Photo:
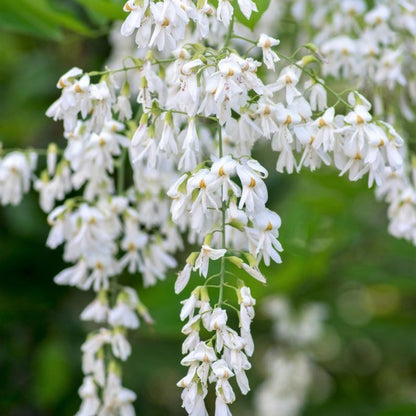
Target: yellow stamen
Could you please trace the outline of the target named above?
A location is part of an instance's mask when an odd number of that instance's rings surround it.
[[[357,120],[357,124],[364,124],[364,119],[359,115],[357,115],[356,120]]]

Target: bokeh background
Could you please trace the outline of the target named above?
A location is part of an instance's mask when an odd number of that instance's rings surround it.
[[[280,240],[284,247],[283,264],[268,269],[268,287],[253,284],[258,303],[273,294],[287,296],[296,307],[312,302],[322,302],[327,308],[327,337],[323,336],[321,346],[330,345],[330,353],[314,355],[327,377],[315,381],[302,414],[326,416],[360,415],[403,416],[416,415],[416,248],[407,242],[397,240],[387,234],[386,206],[376,201],[373,191],[366,188],[365,182],[351,183],[329,168],[314,174],[274,175],[269,179],[270,201],[269,206],[280,214],[282,221]],[[0,213],[0,416],[74,415],[80,403],[77,392],[82,379],[79,348],[89,327],[79,321],[79,314],[93,295],[53,284],[53,276],[64,267],[60,250],[51,251],[45,247],[48,228],[45,215],[37,206],[37,195],[30,193],[19,207],[2,207]],[[101,68],[109,54],[108,32],[113,19],[123,16],[117,0],[18,1],[2,0],[0,10],[0,137],[4,148],[45,148],[50,141],[63,142],[61,125],[46,118],[45,111],[58,95],[55,85],[60,75],[75,65],[90,70]],[[125,282],[137,288],[142,300],[149,308],[155,320],[154,327],[143,326],[130,336],[134,352],[125,366],[124,384],[137,393],[136,410],[138,415],[155,416],[185,414],[180,407],[180,391],[175,385],[186,370],[179,365],[183,337],[180,333],[179,301],[187,295],[175,296],[173,290],[174,277],[174,273],[155,287],[142,290],[140,276],[125,277]],[[269,347],[278,343],[271,331],[271,323],[259,307],[253,330],[257,346],[249,376],[253,392],[265,377],[263,356]],[[253,415],[253,393],[238,399],[232,410],[236,416]],[[259,159],[273,172],[275,160],[260,146],[257,150]]]

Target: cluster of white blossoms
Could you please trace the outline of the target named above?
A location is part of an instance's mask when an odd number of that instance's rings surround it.
[[[376,188],[376,196],[384,199],[389,205],[388,209],[389,225],[389,232],[394,236],[398,238],[403,238],[411,242],[416,246],[416,170],[413,166],[412,175],[408,176],[402,171],[396,172],[389,170],[386,171],[386,175],[382,185]]]
[[[264,284],[266,280],[260,269],[261,264],[281,263],[278,233],[281,222],[279,215],[267,208],[266,169],[250,155],[257,141],[267,142],[276,154],[276,171],[291,173],[331,164],[352,181],[367,175],[369,186],[375,182],[388,198],[397,200],[385,173],[400,177],[404,168],[402,139],[391,125],[372,116],[370,103],[357,92],[351,92],[346,99],[338,96],[335,106],[328,106],[326,84],[311,71],[317,56],[308,54],[299,60],[288,58],[277,50],[279,40],[263,33],[250,40],[239,34],[231,1],[219,0],[216,7],[206,1],[167,0],[155,2],[147,0],[129,0],[123,8],[128,13],[120,29],[122,36],[134,35],[136,44],[142,49],[129,56],[113,55],[112,65],[121,58],[120,68],[88,73],[74,67],[58,80],[61,97],[47,110],[47,116],[63,121],[66,146],[61,150],[52,144],[47,151],[46,169],[35,178],[32,154],[8,153],[0,162],[0,190],[2,203],[18,203],[33,182],[52,228],[47,243],[51,249],[64,244],[64,260],[73,264],[54,277],[56,282],[95,292],[97,298],[81,313],[81,318],[99,323],[100,328],[89,335],[82,348],[85,379],[79,391],[83,401],[78,415],[132,415],[135,394],[121,385],[121,362],[126,360],[132,350],[125,334],[140,325],[139,315],[149,323],[151,318],[133,288],[121,284],[119,276],[126,272],[143,275],[143,286],[153,285],[177,265],[173,254],[183,247],[183,238],[200,248],[190,254],[175,284],[177,294],[195,280],[200,280],[183,303],[180,319],[185,320],[182,364],[188,368],[188,374],[177,384],[182,388],[183,408],[192,416],[207,415],[205,401],[211,384],[216,393],[216,416],[230,416],[229,406],[236,396],[230,380],[234,378],[243,395],[250,391],[246,372],[255,347],[250,331],[255,302],[244,279],[254,278]],[[252,0],[237,0],[238,7],[247,19],[258,10]],[[416,197],[403,191],[399,196],[414,207]],[[405,201],[397,207],[403,220],[407,214]],[[403,233],[402,224],[394,226],[398,234]]]
[[[273,333],[278,345],[272,347],[266,352],[264,361],[265,365],[266,379],[256,391],[255,401],[256,407],[256,416],[296,416],[300,414],[308,395],[314,375],[316,365],[313,361],[313,355],[311,351],[311,346],[322,338],[326,313],[325,307],[318,303],[305,304],[300,310],[294,310],[287,299],[282,297],[274,297],[265,300],[262,306],[265,313],[273,320]]]
[[[250,332],[250,325],[254,315],[253,307],[256,302],[250,293],[250,289],[242,284],[239,288],[235,288],[238,302],[240,306],[239,315],[240,334],[227,324],[228,319],[227,312],[222,306],[227,304],[221,300],[212,308],[207,286],[198,286],[192,293],[189,299],[183,302],[183,307],[181,313],[181,320],[189,319],[182,329],[183,334],[187,335],[182,347],[182,353],[187,354],[180,363],[189,368],[187,375],[176,384],[183,389],[182,398],[184,407],[188,414],[204,416],[208,415],[205,405],[204,400],[208,393],[208,383],[215,384],[216,403],[216,415],[230,415],[228,405],[234,402],[236,397],[229,379],[234,377],[242,394],[247,394],[250,389],[245,371],[252,368],[247,357],[252,355],[254,347]],[[201,340],[200,333],[201,329],[207,330],[209,339]],[[210,249],[211,258],[217,258],[222,254],[215,250]]]
[[[353,80],[360,86],[370,90],[373,97],[377,114],[389,113],[391,117],[397,116],[397,110],[390,100],[391,92],[398,92],[399,100],[400,115],[413,120],[414,114],[411,108],[416,102],[416,79],[412,70],[415,64],[416,15],[416,3],[405,0],[376,0],[370,4],[363,0],[330,1],[290,0],[291,10],[294,17],[301,22],[308,21],[312,32],[307,36],[314,36],[314,43],[318,46],[322,58],[322,72],[324,76],[328,75]]]
[[[83,290],[93,289],[97,297],[81,312],[81,319],[98,323],[102,328],[91,333],[82,347],[83,359],[84,382],[79,391],[83,401],[78,415],[88,416],[93,414],[102,415],[117,414],[135,414],[131,403],[135,398],[135,393],[121,386],[121,372],[120,361],[125,361],[131,353],[131,348],[126,336],[128,330],[138,328],[140,324],[139,316],[148,323],[152,323],[152,319],[139,298],[135,289],[121,284],[117,278],[126,268],[131,274],[142,273],[144,285],[154,285],[157,279],[165,278],[167,268],[176,266],[176,262],[170,254],[176,245],[169,245],[168,236],[156,224],[157,209],[152,212],[153,218],[150,226],[145,216],[140,216],[141,205],[139,201],[141,193],[134,197],[110,196],[97,200],[93,203],[79,202],[75,199],[68,199],[65,204],[54,209],[48,216],[48,220],[52,227],[46,244],[53,249],[64,242],[64,260],[75,264],[59,273],[55,278],[55,283],[75,286]],[[151,207],[145,199],[147,217]]]
[[[186,337],[181,352],[189,354],[182,360],[182,364],[189,367],[188,374],[177,384],[184,389],[182,394],[183,406],[190,415],[207,415],[204,400],[208,392],[208,382],[215,383],[217,415],[230,415],[228,407],[236,398],[228,378],[235,376],[240,391],[245,395],[249,390],[248,380],[245,371],[251,368],[248,358],[253,354],[254,348],[250,327],[254,314],[255,299],[250,295],[250,289],[231,272],[230,266],[235,266],[261,282],[266,282],[257,265],[263,259],[267,266],[272,258],[276,263],[281,261],[279,253],[282,249],[277,237],[281,221],[279,216],[265,207],[267,199],[267,189],[262,179],[267,173],[256,160],[243,158],[236,160],[228,155],[213,162],[210,168],[201,167],[191,174],[183,174],[167,193],[173,200],[171,209],[173,221],[180,223],[189,217],[191,230],[205,235],[201,250],[190,254],[183,270],[179,273],[175,286],[175,292],[180,293],[188,283],[193,271],[206,279],[204,286],[197,286],[183,303],[180,319],[188,319],[182,330]],[[234,291],[239,308],[238,319],[240,329],[239,333],[227,323],[229,310],[236,309],[224,296],[224,290]],[[219,274],[210,273],[212,262],[221,261]],[[219,292],[217,303],[211,302],[212,292]],[[207,339],[201,339],[200,330],[208,331]],[[236,280],[235,286],[230,280]]]
[[[175,176],[171,165],[165,163],[163,171],[137,164],[128,166],[127,157],[130,144],[128,125],[133,116],[128,82],[117,83],[117,79],[104,75],[98,83],[92,83],[90,76],[78,68],[74,68],[60,78],[57,85],[62,91],[61,97],[48,109],[47,115],[63,121],[67,145],[61,152],[52,144],[47,153],[47,167],[34,182],[34,188],[40,192],[40,206],[49,213],[48,221],[52,228],[46,244],[53,249],[64,243],[64,260],[74,264],[55,276],[55,283],[74,286],[82,290],[92,289],[97,297],[81,312],[81,319],[98,323],[102,328],[91,333],[82,347],[85,379],[79,391],[82,401],[78,415],[134,414],[132,403],[137,395],[122,386],[120,362],[128,358],[132,349],[126,337],[128,330],[137,329],[140,324],[139,315],[149,324],[153,321],[133,288],[122,285],[118,278],[122,273],[141,274],[144,286],[154,285],[159,279],[164,279],[168,269],[176,266],[176,261],[172,255],[182,244],[181,236],[169,218],[169,199],[162,197]],[[68,192],[81,191],[81,195],[68,198]],[[64,204],[54,208],[56,200],[65,199]]]
[[[415,65],[416,13],[416,3],[407,1],[376,0],[371,7],[364,0],[332,1],[321,1],[298,0],[289,2],[292,14],[299,22],[310,22],[300,27],[307,28],[307,33],[300,33],[299,38],[312,37],[322,59],[322,75],[344,79],[351,85],[367,89],[374,102],[374,113],[397,124],[404,119],[411,122],[415,120],[414,105],[416,101],[416,78],[412,69]],[[416,208],[415,201],[416,189],[413,176],[413,167],[409,162],[401,168],[386,169],[383,175],[383,185],[375,191],[377,196],[384,199],[389,205],[388,212],[390,222],[389,231],[395,237],[406,239],[416,244],[416,229],[415,224]],[[407,158],[403,150],[402,155]]]

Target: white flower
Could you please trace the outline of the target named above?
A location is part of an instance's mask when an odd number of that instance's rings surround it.
[[[120,377],[110,370],[107,382],[103,392],[103,406],[97,416],[112,416],[115,409],[120,416],[134,416],[135,414],[134,408],[131,403],[136,399],[136,394],[132,391],[123,387],[122,388]]]
[[[233,13],[233,7],[231,4],[230,0],[219,0],[218,4],[217,13],[217,18],[227,27],[229,26]]]
[[[122,326],[126,328],[134,329],[138,328],[140,323],[136,313],[131,307],[122,301],[116,303],[118,304],[109,312],[109,317],[108,322],[113,326]]]
[[[163,129],[161,137],[158,148],[162,151],[166,152],[169,155],[174,155],[178,153],[178,149],[175,137],[174,126],[172,118],[171,113],[166,113],[164,120]]]
[[[209,364],[213,362],[217,359],[215,352],[213,348],[206,345],[205,342],[201,341],[197,345],[194,350],[182,359],[181,364],[185,366],[189,366],[196,362],[196,363],[200,363]]]
[[[244,16],[249,20],[252,12],[257,12],[258,10],[256,5],[254,1],[250,0],[238,0],[238,4],[240,9]]]
[[[238,208],[241,209],[245,206],[247,211],[252,214],[258,207],[263,207],[268,198],[267,189],[264,183],[258,173],[253,169],[251,169],[248,163],[245,165],[240,165],[236,168],[238,177],[239,177],[243,187],[241,197],[239,203]]]
[[[181,308],[180,318],[183,322],[187,317],[192,317],[197,303],[198,297],[197,292],[194,290],[188,299],[181,302],[183,305],[182,310]]]
[[[176,294],[180,293],[186,286],[187,285],[190,278],[193,266],[192,264],[188,263],[187,263],[182,271],[178,273],[178,275],[177,279],[175,283],[175,289],[174,289]]]
[[[216,398],[215,407],[215,416],[232,416],[232,414],[229,409],[227,404],[221,396],[219,396]]]
[[[214,162],[211,168],[211,173],[215,175],[215,179],[209,185],[209,190],[216,190],[220,185],[222,189],[222,200],[224,201],[228,200],[230,194],[234,195],[238,197],[241,193],[240,188],[230,179],[235,173],[238,162],[233,159],[230,155],[228,155]]]
[[[115,105],[114,106],[114,111],[119,114],[119,120],[122,121],[127,121],[131,120],[132,116],[132,110],[130,101],[129,97],[123,94],[122,94],[117,97],[117,101]]]
[[[278,62],[280,60],[276,53],[271,49],[274,46],[279,45],[280,41],[266,35],[262,33],[257,44],[257,46],[262,48],[263,56],[263,60],[267,68],[270,69],[275,70],[275,62]]]
[[[219,202],[217,202],[220,196],[211,190],[211,183],[215,181],[215,176],[211,174],[208,169],[201,169],[188,180],[186,189],[188,195],[192,196],[198,190],[196,198],[193,201],[190,211],[191,217],[190,219],[192,228],[201,232],[203,226],[211,216],[213,211],[218,211]]]
[[[242,263],[241,266],[245,271],[257,280],[264,284],[266,283],[266,279],[257,266],[249,266],[248,264],[244,263]]]
[[[324,86],[322,85],[323,81],[320,79],[321,83],[312,81],[305,82],[305,88],[306,92],[309,92],[309,101],[312,111],[324,111],[327,107],[327,92]]]
[[[286,100],[289,105],[293,102],[295,98],[301,96],[301,94],[296,87],[300,79],[301,71],[299,68],[292,66],[288,66],[283,69],[280,74],[278,79],[272,84],[269,87],[272,92],[276,92],[285,89],[285,94]]]
[[[107,321],[109,310],[108,302],[106,292],[100,292],[96,299],[91,303],[87,306],[81,314],[81,319],[84,320],[93,321],[98,323]]]
[[[149,1],[145,0],[140,1],[141,5],[138,0],[128,0],[125,4],[123,10],[130,13],[126,19],[123,23],[121,27],[121,32],[122,36],[128,36],[132,34],[136,28],[140,27],[144,13],[148,7]]]
[[[36,154],[25,155],[18,152],[12,152],[7,154],[4,159],[0,161],[0,196],[2,205],[11,204],[15,205],[19,204],[22,198],[23,194],[29,191],[32,171],[35,167],[36,159]]]
[[[200,275],[204,276],[206,279],[209,265],[209,260],[217,260],[225,255],[227,251],[226,249],[214,249],[209,246],[204,244],[201,249],[201,251],[195,262],[194,271],[199,270]]]
[[[77,416],[90,416],[96,414],[100,406],[100,399],[98,398],[97,389],[96,385],[95,385],[93,377],[89,376],[84,377],[83,383],[79,389],[79,394],[82,399],[82,403],[80,408],[76,415]]]
[[[279,215],[265,208],[263,211],[257,213],[253,218],[253,222],[254,228],[245,228],[249,239],[251,253],[258,258],[258,262],[262,257],[266,265],[269,266],[271,257],[276,263],[281,263],[281,259],[279,254],[283,249],[281,245],[277,239],[278,235],[278,229],[282,223]]]
[[[130,356],[131,352],[131,347],[124,334],[123,330],[115,329],[110,339],[112,350],[114,356],[124,361]]]
[[[57,247],[64,242],[66,237],[68,225],[65,214],[66,214],[67,206],[59,206],[52,211],[47,217],[48,223],[51,227],[51,231],[50,231],[47,239],[46,246],[53,249]]]
[[[63,270],[55,276],[54,281],[57,284],[65,285],[76,286],[81,289],[85,290],[87,289],[86,285],[88,269],[87,265],[84,259],[80,259],[76,265]]]
[[[210,321],[208,329],[210,331],[216,330],[216,331],[224,329],[226,325],[227,321],[227,315],[225,310],[220,308],[215,308],[212,312]]]
[[[184,341],[182,345],[182,355],[190,351],[193,351],[199,343],[200,341],[199,333],[201,316],[200,315],[196,315],[190,319],[188,323],[184,325],[181,332],[185,335],[187,335],[187,337]]]
[[[176,41],[184,38],[185,28],[189,20],[187,13],[181,8],[179,3],[171,0],[166,0],[163,2],[151,3],[150,7],[155,22],[155,26],[149,43],[149,47],[156,45],[159,51],[166,50],[174,50],[176,46]]]
[[[235,401],[235,395],[233,390],[227,378],[229,378],[235,375],[231,370],[227,364],[225,360],[221,359],[212,364],[212,371],[213,379],[216,380],[216,391],[217,397],[221,399],[216,401],[216,415],[228,415],[226,403],[231,403]]]
[[[317,149],[322,146],[323,152],[333,151],[336,138],[335,137],[335,125],[334,121],[335,111],[334,107],[329,107],[331,108],[326,109],[323,115],[311,124],[318,127],[318,130],[316,134],[315,139],[312,144]]]

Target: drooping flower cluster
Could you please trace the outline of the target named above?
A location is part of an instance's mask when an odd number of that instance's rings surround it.
[[[379,198],[383,198],[389,205],[388,209],[389,225],[389,232],[397,238],[403,238],[411,242],[416,246],[416,185],[415,168],[413,168],[410,177],[404,173],[404,169],[398,172],[386,170],[384,183],[376,189],[376,194]]]
[[[228,28],[232,20],[234,9],[232,3],[228,0],[219,0],[217,9],[206,0],[195,3],[194,1],[166,0],[161,2],[128,0],[123,9],[130,14],[122,24],[121,31],[122,36],[129,36],[135,33],[135,41],[139,48],[156,48],[160,51],[168,52],[174,50],[179,42],[184,40],[186,35],[195,41],[213,35],[218,28],[218,22],[222,23],[224,28]],[[251,0],[238,0],[238,6],[245,17],[249,18],[253,12],[257,12],[257,5]],[[190,33],[191,21],[195,26],[194,33]],[[220,30],[219,36],[224,35],[224,30]]]
[[[221,415],[230,414],[227,406],[235,401],[235,394],[229,380],[234,376],[241,392],[246,395],[250,389],[245,371],[252,368],[247,357],[252,355],[254,347],[250,332],[250,325],[253,318],[255,301],[250,294],[250,289],[244,285],[236,289],[240,306],[240,335],[227,324],[228,317],[226,310],[219,306],[212,308],[207,286],[199,286],[192,293],[189,299],[183,302],[183,307],[181,313],[181,320],[189,319],[181,331],[188,336],[183,344],[182,351],[186,355],[180,363],[188,368],[188,374],[177,383],[182,389],[183,406],[189,415],[208,415],[205,405],[204,400],[208,392],[208,383],[215,383],[216,403],[216,414]],[[209,332],[214,334],[209,340],[203,341],[200,337],[201,328]]]
[[[411,69],[415,63],[414,59],[416,28],[415,18],[416,5],[408,1],[377,0],[370,5],[363,0],[333,1],[306,1],[295,1],[291,8],[293,16],[300,21],[308,21],[313,31],[308,36],[315,36],[314,41],[323,57],[322,66],[323,75],[341,76],[348,79],[354,79],[362,87],[370,88],[375,102],[375,110],[378,114],[389,113],[393,114],[397,109],[390,105],[389,92],[395,91],[399,93],[400,112],[404,117],[414,119],[410,104],[414,104],[416,100],[415,90],[416,80]],[[313,2],[313,9],[309,7]]]
[[[75,264],[59,273],[55,278],[55,283],[75,286],[83,290],[93,289],[96,294],[95,300],[87,306],[81,314],[81,319],[95,322],[101,325],[101,329],[90,334],[82,347],[83,357],[84,384],[80,391],[83,402],[78,415],[105,414],[116,409],[122,412],[125,405],[132,411],[131,401],[136,397],[134,393],[122,387],[120,379],[121,371],[118,361],[125,361],[130,354],[131,348],[126,336],[129,329],[137,329],[140,324],[138,314],[149,324],[151,319],[144,305],[140,302],[135,289],[120,284],[116,277],[126,269],[131,273],[142,272],[145,285],[154,284],[157,279],[164,278],[167,267],[175,267],[175,260],[171,257],[165,240],[157,235],[149,235],[140,219],[138,210],[131,206],[128,198],[115,196],[107,199],[100,199],[94,205],[83,202],[78,205],[74,200],[68,200],[65,205],[57,207],[50,213],[48,220],[52,227],[47,243],[53,249],[64,242],[64,259]]]
[[[310,348],[322,338],[326,312],[323,305],[317,303],[304,305],[301,310],[295,311],[286,298],[280,297],[266,299],[262,306],[266,314],[272,319],[274,336],[279,345],[271,347],[266,353],[264,358],[266,379],[257,390],[255,399],[256,407],[256,415],[269,416],[275,415],[290,416],[299,415],[306,401],[314,376],[314,371],[317,364],[313,362],[313,355]]]
[[[251,356],[254,350],[254,344],[251,336],[250,325],[253,318],[255,301],[251,296],[249,288],[236,278],[236,287],[227,282],[227,287],[235,290],[240,308],[239,320],[240,334],[227,324],[229,304],[223,298],[226,275],[230,283],[230,271],[226,272],[226,263],[236,266],[264,284],[265,280],[258,267],[261,258],[268,265],[271,257],[276,262],[281,262],[279,253],[282,249],[277,239],[280,222],[279,216],[266,208],[267,192],[263,179],[267,172],[255,160],[235,159],[228,155],[213,162],[210,168],[202,168],[191,174],[185,174],[172,186],[168,193],[172,200],[172,219],[179,223],[190,216],[191,232],[202,232],[205,237],[200,252],[194,252],[188,257],[186,266],[179,274],[175,286],[176,292],[181,292],[188,283],[193,270],[206,279],[205,285],[197,287],[183,303],[181,319],[189,318],[182,331],[187,337],[183,344],[183,353],[189,353],[182,361],[182,365],[189,366],[188,375],[177,384],[183,388],[183,406],[189,414],[206,414],[204,399],[208,392],[208,381],[215,384],[217,414],[229,414],[228,405],[236,399],[228,378],[235,376],[241,392],[245,394],[250,390],[245,372],[251,367],[247,357]],[[217,275],[210,273],[212,261],[221,260],[221,271]],[[211,305],[209,292],[219,290],[219,299],[215,305]],[[202,330],[215,333],[206,341],[201,340],[200,332]],[[219,276],[220,285],[207,284]],[[223,248],[212,248],[213,243]]]
[[[362,0],[319,2],[313,2],[314,9],[310,8],[311,1],[297,1],[291,5],[292,14],[300,22],[307,20],[310,24],[300,26],[312,28],[312,32],[306,34],[309,38],[313,36],[321,58],[323,77],[328,75],[346,80],[353,86],[366,88],[373,100],[375,113],[400,125],[403,120],[414,121],[415,116],[412,108],[416,101],[416,80],[412,69],[415,64],[415,47],[416,25],[414,17],[416,10],[416,5],[406,1],[376,0],[370,8],[368,3]],[[386,167],[381,184],[376,194],[389,204],[390,233],[396,237],[403,238],[415,242],[414,210],[414,198],[415,190],[411,164],[407,161],[402,168],[398,165],[393,169]],[[403,148],[402,156],[406,161],[405,149]],[[390,133],[397,137],[395,132],[389,128]],[[306,33],[301,33],[299,37],[304,38]]]

